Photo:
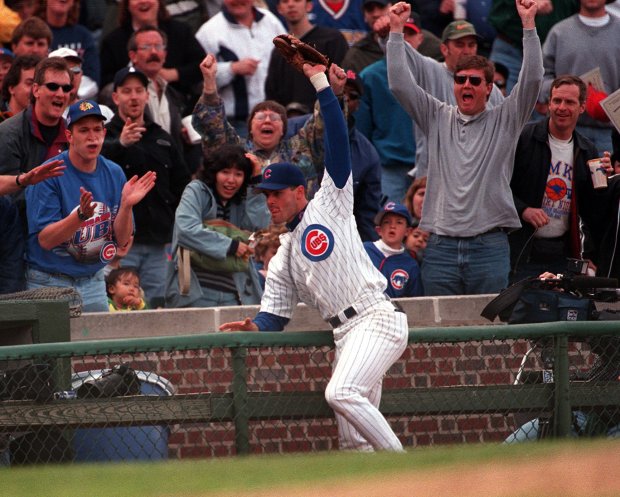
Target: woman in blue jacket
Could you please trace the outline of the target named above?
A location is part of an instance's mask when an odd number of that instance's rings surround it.
[[[249,233],[268,226],[270,217],[263,194],[255,194],[249,186],[253,177],[260,175],[260,163],[238,145],[224,145],[209,156],[202,171],[198,173],[198,179],[191,181],[185,189],[176,212],[172,242],[172,257],[167,276],[166,307],[203,307],[258,304],[262,293],[258,275],[254,265],[247,261],[254,251],[246,240]]]

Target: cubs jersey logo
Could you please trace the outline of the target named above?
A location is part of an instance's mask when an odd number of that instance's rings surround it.
[[[390,278],[390,282],[392,287],[397,290],[402,290],[406,284],[409,278],[409,274],[405,270],[401,269],[396,269],[391,273]]]
[[[319,3],[328,14],[335,19],[339,19],[341,17],[346,13],[349,6],[350,2],[349,0],[335,0],[337,1],[329,0],[319,0]]]
[[[115,256],[117,252],[116,244],[113,242],[108,242],[101,247],[100,258],[101,262],[106,264],[112,261]]]
[[[303,255],[313,262],[321,261],[329,257],[334,247],[334,238],[332,232],[324,226],[316,224],[307,226],[301,238],[301,248]]]
[[[112,229],[113,217],[108,206],[101,202],[94,202],[95,206],[95,210],[92,216],[81,224],[80,228],[76,230],[72,237],[62,246],[77,262],[90,264],[101,261],[107,263],[114,255],[110,256],[112,248],[116,251],[116,247],[108,247],[110,243],[114,244],[112,241]],[[63,248],[59,248],[56,250],[63,250]]]

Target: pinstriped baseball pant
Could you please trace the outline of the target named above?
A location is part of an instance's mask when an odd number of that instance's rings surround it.
[[[408,327],[406,315],[395,311],[391,303],[385,302],[353,318],[334,331],[334,336],[336,349],[332,377],[326,388],[325,396],[328,403],[335,412],[338,428],[340,449],[359,450],[363,451],[382,450],[403,451],[402,445],[379,410],[383,377],[392,364],[401,356],[407,345]]]

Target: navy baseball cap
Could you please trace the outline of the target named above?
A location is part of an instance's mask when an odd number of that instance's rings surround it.
[[[403,204],[392,202],[387,202],[384,206],[382,210],[377,213],[374,219],[374,222],[376,226],[380,225],[385,215],[389,214],[393,214],[401,216],[405,218],[408,226],[412,226],[413,222],[411,215],[407,209]]]
[[[6,48],[0,47],[0,58],[7,58],[13,60],[15,57],[14,53],[10,50]]]
[[[105,122],[106,117],[103,115],[99,106],[96,102],[89,100],[80,100],[70,106],[68,112],[66,120],[67,126],[68,127],[85,117],[90,116],[94,116],[98,117]]]
[[[125,67],[116,72],[113,82],[113,90],[116,91],[117,87],[121,85],[125,82],[128,77],[133,76],[137,77],[146,88],[148,85],[148,77],[142,72],[138,70],[133,67]]]
[[[306,187],[306,181],[300,168],[288,162],[270,164],[263,172],[262,177],[262,181],[253,187],[260,190],[272,190],[270,191],[282,190],[291,187],[303,186]]]

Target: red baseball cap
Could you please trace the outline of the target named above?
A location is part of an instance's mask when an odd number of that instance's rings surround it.
[[[404,25],[404,28],[407,28],[413,30],[416,34],[420,33],[421,30],[420,25],[420,21],[419,17],[416,13],[412,12],[412,17],[408,18]]]

